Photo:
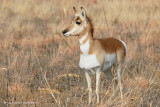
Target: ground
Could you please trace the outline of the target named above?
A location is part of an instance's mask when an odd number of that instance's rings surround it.
[[[0,0],[0,78],[0,106],[5,107],[7,106],[12,107],[25,107],[29,106],[37,107],[41,106],[46,107],[60,106],[67,107],[65,106],[73,107],[77,106],[83,107],[87,106],[88,96],[86,79],[82,70],[78,68],[79,54],[79,44],[78,37],[62,37],[61,33],[71,22],[74,13],[72,8],[75,6],[83,6],[86,10],[87,14],[92,20],[94,27],[94,38],[99,38],[114,37],[118,39],[121,39],[127,43],[128,50],[125,64],[122,69],[123,102],[123,106],[134,107],[132,106],[149,107],[160,106],[160,82],[160,33],[160,0],[106,0],[108,1],[100,0],[69,0],[71,1],[63,0]],[[101,100],[99,105],[95,105],[96,99],[95,92],[93,99],[93,107],[102,106],[102,107],[113,106],[118,107],[122,105],[119,88],[113,91],[112,82],[108,81],[106,77],[102,73],[101,84]],[[95,89],[95,77],[93,74],[92,81],[93,89]]]

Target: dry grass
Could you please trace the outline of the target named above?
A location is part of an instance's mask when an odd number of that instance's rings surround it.
[[[60,35],[58,35],[64,28],[70,24],[73,13],[72,8],[74,6],[78,3],[77,0],[69,0],[71,1],[63,0],[61,1],[55,0],[1,0],[0,7],[0,84],[0,106],[4,107],[8,106],[12,107],[41,106],[46,107],[57,106],[59,105],[63,107],[67,106],[71,107],[80,106],[87,106],[88,93],[87,92],[87,84],[82,70],[80,70],[78,66],[79,52],[79,45],[77,37],[66,38],[67,43],[71,46],[72,50],[68,47],[66,43]],[[94,23],[95,28],[94,37],[98,38],[113,37],[126,41],[128,47],[127,62],[123,69],[122,80],[124,98],[123,105],[131,107],[135,106],[146,107],[151,107],[160,106],[160,65],[160,6],[160,0],[110,0],[106,1],[102,0],[92,0],[88,1],[80,0],[78,5],[84,7]],[[109,106],[114,106],[118,107],[121,105],[119,89],[113,92],[112,84],[102,74],[101,91],[101,105],[92,104],[96,107],[100,106],[104,107]],[[44,75],[49,83],[50,89],[44,80]],[[55,98],[54,99],[50,94],[52,92]],[[96,100],[95,94],[92,102]],[[95,84],[93,84],[93,88],[95,89]],[[105,10],[106,20],[104,15]],[[93,82],[95,79],[93,75]],[[58,103],[55,102],[55,99]]]

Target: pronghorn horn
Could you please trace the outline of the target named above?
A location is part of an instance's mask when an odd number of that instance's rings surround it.
[[[76,12],[76,8],[74,6],[73,8],[74,12]]]

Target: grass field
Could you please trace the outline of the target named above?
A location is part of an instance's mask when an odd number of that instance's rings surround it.
[[[156,107],[160,106],[160,28],[160,0],[78,0],[4,0],[0,0],[0,88],[0,106],[3,107],[59,107],[87,107],[88,96],[86,79],[82,70],[78,68],[79,54],[79,44],[78,37],[62,38],[61,33],[71,22],[74,13],[72,7],[77,5],[85,8],[88,15],[92,20],[95,29],[94,36],[96,38],[114,37],[118,39],[121,39],[127,43],[128,51],[125,65],[122,70],[123,102],[123,107]],[[102,74],[100,89],[101,89],[101,100],[99,105],[95,105],[96,99],[95,93],[93,99],[93,107],[121,107],[121,100],[119,89],[113,90],[112,83]],[[95,83],[95,77],[93,74],[92,78],[92,82]],[[93,84],[93,89],[95,89],[95,84]]]

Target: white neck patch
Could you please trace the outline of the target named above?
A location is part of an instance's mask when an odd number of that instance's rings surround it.
[[[84,40],[85,40],[88,35],[88,31],[79,41],[80,41],[80,44],[82,44]]]
[[[84,44],[81,43],[86,39],[86,38],[88,34],[88,31],[85,36],[80,39],[80,49],[83,54],[88,54],[89,48],[90,47],[89,44],[89,40],[86,40],[88,41]]]
[[[80,47],[81,52],[84,54],[88,54],[89,48],[90,47],[89,44],[89,40],[86,40],[88,41],[84,44],[81,44]]]

